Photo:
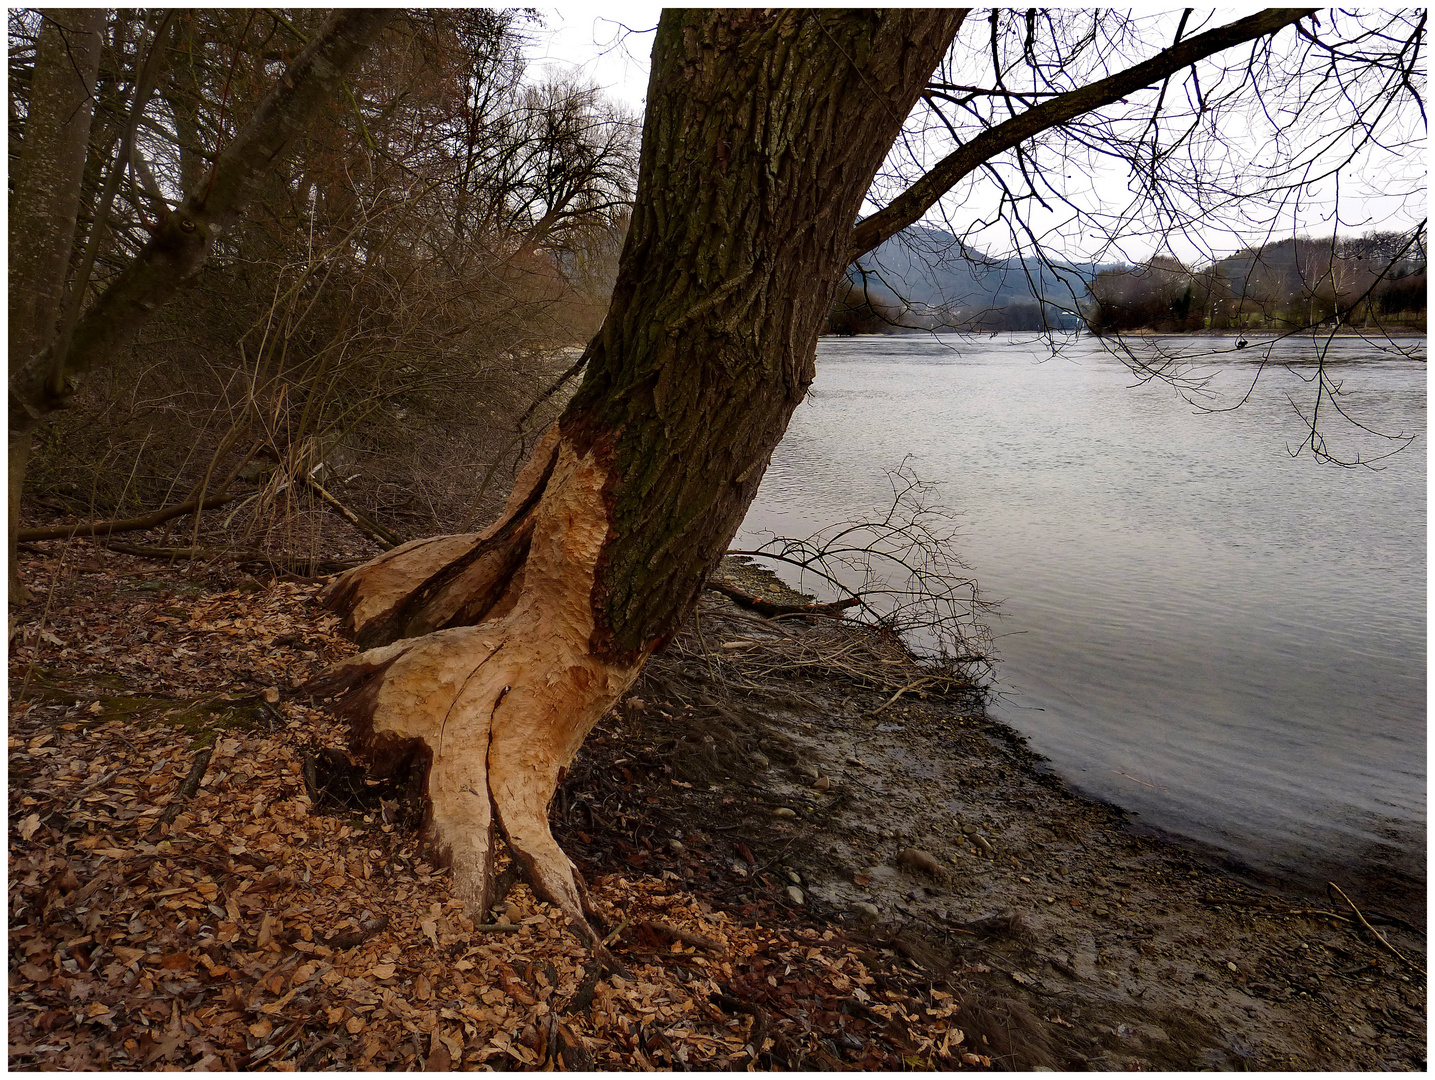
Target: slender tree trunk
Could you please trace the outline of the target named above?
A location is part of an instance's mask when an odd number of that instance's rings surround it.
[[[66,272],[74,240],[93,111],[93,99],[106,14],[103,9],[51,9],[44,13],[20,153],[11,176],[9,255],[9,351],[11,372],[39,353],[54,335],[62,307]],[[16,551],[21,489],[31,447],[31,429],[11,427],[9,446],[9,595],[12,603],[24,604],[30,598],[17,573]]]
[[[592,726],[631,684],[645,659],[686,616],[749,506],[773,450],[813,377],[817,334],[852,250],[852,227],[872,178],[963,18],[963,11],[665,11],[655,42],[634,218],[606,322],[588,348],[586,382],[533,455],[498,522],[481,533],[414,542],[339,578],[326,595],[364,643],[391,641],[329,671],[311,689],[334,695],[380,771],[414,752],[430,757],[428,838],[453,867],[454,888],[480,915],[489,905],[495,830],[500,828],[539,892],[560,907],[595,947],[599,944],[584,918],[581,884],[548,830],[547,808],[559,776]]]

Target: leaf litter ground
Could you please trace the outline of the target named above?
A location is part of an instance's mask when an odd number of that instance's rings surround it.
[[[349,764],[343,727],[292,690],[352,648],[316,601],[318,582],[253,577],[223,565],[189,571],[58,542],[24,561],[39,602],[12,622],[10,756],[10,1064],[11,1068],[198,1069],[539,1068],[559,1069],[1414,1068],[1424,1065],[1424,934],[1400,917],[1296,898],[1270,884],[1234,878],[1169,845],[1133,835],[1116,811],[1075,798],[964,694],[892,696],[921,677],[892,645],[825,622],[812,627],[772,624],[718,600],[652,664],[631,698],[597,728],[554,799],[554,830],[589,882],[624,975],[601,971],[549,907],[513,884],[491,928],[477,928],[447,896],[446,876],[418,850],[413,786],[373,783]]]

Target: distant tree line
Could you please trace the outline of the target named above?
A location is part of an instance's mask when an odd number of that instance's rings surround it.
[[[1171,256],[1157,256],[1139,265],[1106,269],[1095,275],[1084,313],[1088,327],[1098,334],[1138,331],[1193,332],[1206,330],[1277,331],[1342,324],[1371,328],[1424,330],[1426,323],[1426,263],[1423,236],[1392,232],[1372,232],[1357,238],[1320,238],[1298,237],[1240,251],[1205,268],[1190,268]]]

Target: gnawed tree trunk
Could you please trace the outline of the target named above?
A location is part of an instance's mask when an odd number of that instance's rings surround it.
[[[1147,61],[1019,112],[961,145],[882,211],[853,226],[873,177],[964,18],[964,10],[665,11],[656,35],[634,215],[607,319],[586,351],[586,380],[527,464],[499,520],[483,532],[414,541],[336,579],[324,596],[369,651],[335,666],[310,685],[354,722],[357,746],[382,771],[415,754],[429,757],[427,836],[452,869],[454,890],[481,917],[490,899],[495,829],[501,830],[540,894],[559,906],[596,950],[600,943],[584,918],[582,886],[548,831],[547,807],[562,771],[590,730],[687,614],[745,514],[771,455],[813,377],[817,336],[847,264],[909,223],[989,158],[1046,129],[1154,83],[1200,58],[1269,34],[1309,14],[1309,9],[1270,10],[1178,42]]]
[[[495,826],[500,829],[539,893],[561,908],[595,949],[600,945],[584,917],[581,884],[548,830],[547,809],[559,777],[592,726],[631,684],[646,657],[680,625],[741,521],[776,445],[813,377],[816,339],[840,276],[853,255],[851,230],[873,176],[962,20],[962,11],[665,12],[656,37],[634,217],[607,320],[588,348],[586,381],[535,452],[498,522],[482,533],[415,541],[339,578],[325,595],[364,644],[393,641],[334,667],[310,687],[318,695],[346,694],[337,707],[354,722],[359,745],[381,769],[414,752],[429,755],[427,837],[450,864],[455,892],[480,916],[490,901]]]

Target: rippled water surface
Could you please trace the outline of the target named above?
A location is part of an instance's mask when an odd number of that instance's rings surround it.
[[[1378,428],[1418,436],[1412,446],[1375,469],[1341,468],[1289,453],[1308,433],[1294,407],[1314,403],[1315,347],[1309,342],[1278,345],[1248,401],[1235,412],[1200,412],[1162,381],[1138,385],[1129,369],[1088,338],[1057,352],[1031,337],[824,339],[815,384],[778,450],[739,539],[803,535],[885,505],[888,470],[907,460],[921,478],[940,482],[939,501],[961,512],[960,551],[988,598],[1003,601],[993,628],[1000,658],[997,715],[1019,729],[1076,786],[1138,812],[1141,822],[1214,846],[1260,868],[1290,874],[1425,875],[1425,373],[1423,341],[1416,361],[1352,339],[1333,342],[1325,359],[1351,415]],[[1231,354],[1229,342],[1162,338],[1141,347],[1186,351],[1213,377],[1214,403],[1238,400],[1257,372],[1257,350]],[[1384,454],[1391,446],[1332,418],[1322,424],[1336,453]]]

